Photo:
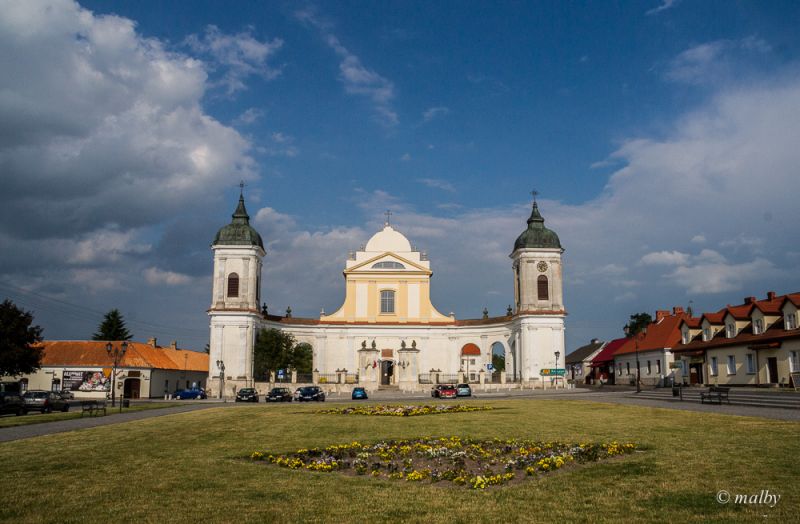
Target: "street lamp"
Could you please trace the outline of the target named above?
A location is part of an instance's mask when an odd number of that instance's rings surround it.
[[[224,376],[225,366],[223,360],[217,360],[216,363],[217,366],[220,370],[220,394],[219,398],[224,400]]]
[[[641,393],[640,374],[639,347],[639,334],[634,334],[633,336],[635,344],[636,366],[637,375],[636,376],[636,392]],[[642,337],[646,336],[647,330],[647,326],[643,326],[640,332]],[[627,337],[631,331],[629,325],[624,326],[624,331]]]
[[[560,354],[559,350],[554,352],[555,358],[555,366],[556,370],[559,369],[559,360]],[[555,377],[556,383],[556,388],[557,386],[557,382],[559,375],[556,374],[556,379]],[[562,386],[564,386],[564,384],[562,381]],[[557,373],[557,372],[558,371],[554,372]]]
[[[112,409],[115,405],[115,394],[116,386],[117,368],[122,359],[127,351],[128,345],[127,341],[122,341],[120,347],[114,347],[112,343],[109,341],[106,345],[106,350],[110,358],[113,358],[113,365],[111,386],[112,400]]]

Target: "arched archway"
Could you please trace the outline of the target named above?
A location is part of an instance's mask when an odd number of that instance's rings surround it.
[[[479,372],[482,367],[481,350],[475,343],[466,343],[461,350],[461,369],[464,373],[467,382],[479,382]]]

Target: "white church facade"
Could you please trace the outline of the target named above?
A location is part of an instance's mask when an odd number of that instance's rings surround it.
[[[530,384],[540,382],[540,369],[564,366],[564,321],[566,314],[562,292],[562,248],[557,234],[546,228],[535,200],[526,230],[517,239],[510,255],[513,274],[514,307],[501,317],[462,320],[440,313],[430,301],[432,266],[426,255],[414,249],[408,239],[387,222],[361,249],[348,255],[344,266],[345,294],[342,306],[334,313],[313,318],[270,315],[260,305],[261,272],[266,254],[260,234],[250,224],[242,195],[230,223],[219,230],[212,245],[214,265],[210,326],[209,388],[212,394],[230,396],[236,388],[252,387],[258,379],[253,372],[253,350],[256,334],[263,328],[275,328],[292,334],[298,341],[312,346],[315,383],[357,384],[371,390],[382,387],[415,390],[429,387],[429,383],[465,381],[489,382],[493,346],[502,345],[507,369],[496,382]]]

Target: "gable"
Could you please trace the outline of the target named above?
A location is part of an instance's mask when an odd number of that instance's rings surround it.
[[[409,272],[423,272],[431,275],[431,271],[424,267],[392,252],[386,252],[365,261],[344,271],[345,274],[350,273],[359,273],[372,272],[376,273]],[[373,266],[380,263],[389,266],[396,264],[402,265],[403,269],[395,267],[375,268]]]

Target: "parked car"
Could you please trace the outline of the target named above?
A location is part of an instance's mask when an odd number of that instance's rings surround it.
[[[302,388],[298,388],[294,391],[293,395],[294,401],[299,401],[300,393],[300,392]]]
[[[456,388],[451,384],[442,384],[434,387],[431,392],[432,397],[439,398],[455,398],[457,394]]]
[[[23,396],[26,411],[39,411],[42,413],[49,413],[53,411],[58,411],[67,412],[69,409],[69,403],[56,392],[39,390],[32,390],[25,393]]]
[[[237,393],[235,400],[237,402],[259,402],[259,397],[257,391],[253,388],[241,388]]]
[[[315,386],[309,386],[307,387],[300,388],[300,392],[299,396],[298,401],[302,402],[305,401],[314,401],[325,402],[325,393],[319,387]]]
[[[268,394],[266,398],[266,402],[292,402],[293,396],[291,392],[288,388],[282,387],[274,387]]]
[[[71,390],[64,389],[59,392],[60,396],[66,400],[71,400],[75,399],[74,394]]]
[[[463,384],[458,384],[456,387],[456,393],[458,397],[471,397],[471,388],[468,383],[467,385],[466,383],[461,383]]]
[[[353,399],[351,400],[357,400],[361,399],[365,400],[369,399],[366,391],[365,388],[361,387],[357,387],[353,389],[351,398]]]
[[[26,406],[24,400],[19,393],[2,391],[0,394],[0,414],[12,413],[19,416],[27,413]]]
[[[173,398],[178,400],[193,399],[206,399],[207,397],[205,391],[201,388],[197,388],[195,389],[184,389],[178,390],[173,394]]]

